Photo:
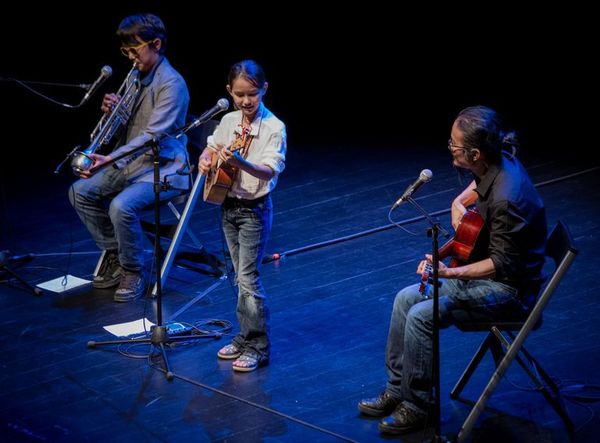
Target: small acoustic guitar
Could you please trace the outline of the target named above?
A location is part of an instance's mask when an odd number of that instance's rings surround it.
[[[225,199],[227,194],[233,183],[238,168],[222,162],[218,157],[218,153],[213,151],[212,154],[212,166],[206,175],[203,193],[203,200],[211,204],[221,205]],[[242,137],[236,138],[232,145],[228,149],[233,152],[249,146],[253,137],[251,134],[246,137]]]
[[[461,266],[470,262],[474,252],[477,248],[478,250],[480,235],[483,231],[484,221],[479,212],[473,209],[469,209],[464,215],[459,225],[453,238],[450,240],[439,249],[439,261],[451,256],[449,267],[454,267]],[[429,286],[432,282],[431,276],[433,272],[432,264],[428,263],[425,268],[420,284],[419,291],[422,295],[427,295]]]

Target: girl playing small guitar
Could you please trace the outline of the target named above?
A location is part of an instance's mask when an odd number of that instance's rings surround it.
[[[244,60],[232,66],[226,88],[233,99],[236,111],[226,114],[213,134],[208,139],[208,145],[201,155],[199,161],[199,170],[208,178],[212,168],[229,169],[230,183],[223,192],[223,202],[221,208],[223,230],[237,277],[238,291],[237,314],[240,330],[231,342],[218,352],[218,358],[233,360],[233,370],[244,372],[252,371],[268,362],[270,344],[268,334],[269,313],[266,303],[266,294],[260,279],[259,268],[272,224],[272,203],[270,195],[276,185],[279,174],[283,171],[286,151],[286,126],[262,102],[268,86],[263,69],[253,60]]]

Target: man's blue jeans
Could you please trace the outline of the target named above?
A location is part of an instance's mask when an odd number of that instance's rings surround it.
[[[153,183],[129,183],[121,170],[117,170],[111,166],[107,166],[90,178],[77,180],[69,190],[69,199],[82,221],[101,250],[118,250],[119,260],[122,267],[130,271],[139,272],[143,270],[144,262],[144,236],[140,222],[140,215],[142,210],[154,202]],[[179,194],[179,190],[170,190],[160,193],[161,200],[169,199]]]
[[[433,299],[425,298],[419,293],[419,284],[404,288],[397,294],[394,302],[386,349],[386,365],[388,376],[386,391],[396,398],[401,399],[404,405],[418,415],[424,413],[431,404],[430,395],[432,384],[432,369]],[[454,323],[492,319],[520,320],[527,315],[531,296],[525,302],[520,298],[516,289],[504,284],[488,280],[463,280],[449,279],[444,281],[439,290],[439,305],[440,327],[446,328]]]
[[[266,302],[266,294],[260,278],[259,268],[265,251],[266,245],[272,224],[272,203],[269,195],[264,200],[257,203],[245,204],[228,198],[222,206],[222,217],[223,229],[235,271],[238,285],[237,315],[240,331],[233,340],[234,344],[245,352],[257,355],[262,358],[268,359],[270,346],[269,337],[269,312]]]

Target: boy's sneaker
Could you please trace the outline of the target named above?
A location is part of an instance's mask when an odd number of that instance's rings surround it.
[[[119,302],[125,302],[134,301],[145,293],[146,284],[141,272],[134,272],[126,270],[123,270],[119,286],[114,295],[114,301]]]
[[[98,272],[98,275],[94,276],[92,284],[94,288],[102,289],[114,287],[119,285],[123,271],[120,265],[116,251],[106,251],[106,254]]]

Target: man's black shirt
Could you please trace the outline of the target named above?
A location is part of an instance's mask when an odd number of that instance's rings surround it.
[[[489,242],[486,255],[493,261],[496,273],[494,280],[528,291],[536,290],[541,281],[541,274],[544,263],[544,255],[547,232],[544,204],[541,199],[523,166],[514,156],[509,158],[503,156],[500,163],[491,165],[483,177],[475,177],[476,186],[475,190],[478,195],[476,205],[485,222],[485,226],[489,232]]]

